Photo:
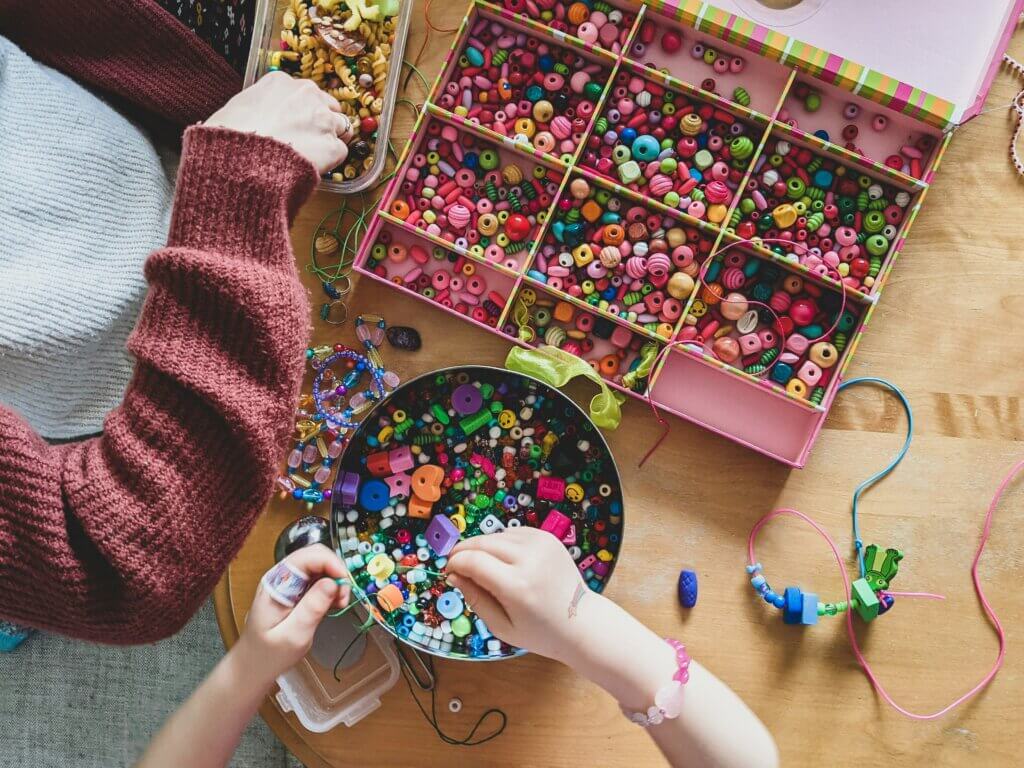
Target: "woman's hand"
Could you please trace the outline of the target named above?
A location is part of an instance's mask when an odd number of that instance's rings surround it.
[[[340,558],[323,544],[316,544],[296,551],[285,559],[287,563],[308,576],[312,585],[293,608],[287,608],[269,597],[261,583],[246,620],[245,628],[239,640],[240,654],[259,665],[260,673],[268,676],[272,680],[299,662],[310,649],[316,629],[329,611],[345,607],[349,602],[350,590],[349,586],[341,587],[334,580],[349,576]]]
[[[477,536],[462,542],[453,550],[446,569],[449,583],[461,590],[469,603],[496,636],[509,643],[566,663],[573,658],[579,644],[582,620],[575,618],[581,604],[598,599],[586,586],[578,569],[562,543],[550,533],[530,527],[519,527],[488,535]]]
[[[206,126],[224,128],[244,133],[254,133],[272,138],[288,145],[311,162],[322,175],[345,160],[348,152],[347,143],[353,138],[353,126],[349,118],[341,113],[339,103],[310,80],[295,79],[282,72],[272,72],[235,96],[205,122]]]

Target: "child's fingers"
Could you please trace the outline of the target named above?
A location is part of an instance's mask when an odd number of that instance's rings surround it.
[[[495,534],[475,536],[458,543],[451,554],[466,551],[478,551],[485,552],[510,565],[515,565],[521,558],[522,549],[516,542],[507,536],[507,531]]]
[[[347,584],[340,586],[335,601],[335,606],[339,609],[347,607],[351,599],[351,586]]]
[[[488,593],[472,580],[450,573],[447,578],[447,582],[461,591],[468,605],[487,623],[489,628],[500,636],[506,630],[511,626],[511,622],[503,607]]]
[[[282,633],[293,633],[299,637],[311,637],[324,617],[335,605],[339,591],[338,585],[332,579],[326,578],[320,580],[310,588],[291,612],[277,627]]]
[[[326,576],[332,579],[341,578],[348,576],[347,570],[338,555],[322,544],[316,544],[299,549],[285,559],[290,565],[298,569],[311,581],[321,576]]]
[[[496,599],[500,603],[504,603],[505,597],[509,589],[514,589],[521,580],[515,568],[488,552],[477,549],[467,549],[451,553],[446,568],[447,572],[474,582]]]

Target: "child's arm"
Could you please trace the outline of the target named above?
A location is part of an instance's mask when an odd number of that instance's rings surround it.
[[[497,637],[566,664],[610,693],[628,711],[644,711],[653,705],[656,692],[671,680],[677,668],[673,647],[613,602],[586,589],[576,591],[583,583],[580,573],[560,542],[548,533],[530,528],[520,528],[464,541],[452,553],[447,568],[449,582],[458,587]],[[766,768],[778,765],[777,751],[771,736],[756,716],[727,686],[699,664],[692,661],[681,716],[650,727],[649,733],[673,767],[720,766],[731,768]]]
[[[136,768],[221,768],[228,763],[246,726],[256,713],[278,676],[298,662],[308,652],[317,626],[329,610],[348,605],[349,588],[340,589],[334,580],[347,575],[339,558],[323,545],[314,545],[300,550],[287,558],[288,562],[312,578],[326,577],[315,583],[292,610],[273,601],[260,586],[240,638],[183,706],[175,712],[155,737]]]
[[[344,159],[349,122],[329,107],[338,104],[315,87],[276,72],[240,94],[206,124],[187,130],[167,246],[151,254],[144,269],[150,287],[128,346],[137,363],[122,404],[106,417],[101,438],[57,446],[47,445],[13,410],[0,409],[0,618],[87,639],[121,644],[149,642],[176,632],[205,599],[271,495],[291,425],[303,371],[309,324],[307,296],[297,274],[288,230],[291,218],[316,185],[319,172]]]

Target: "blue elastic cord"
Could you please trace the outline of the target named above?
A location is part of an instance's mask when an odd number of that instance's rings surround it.
[[[860,536],[858,516],[858,508],[860,497],[864,491],[871,487],[878,481],[890,474],[893,470],[903,459],[909,450],[914,428],[913,413],[909,402],[905,394],[894,384],[884,379],[873,377],[862,377],[846,381],[841,384],[837,392],[841,392],[849,387],[862,384],[874,384],[882,386],[896,395],[901,402],[907,417],[907,429],[906,438],[902,447],[887,466],[858,485],[853,494],[851,513],[852,517],[852,526],[855,550],[859,571],[862,579],[865,575],[866,571],[863,558],[863,542]]]

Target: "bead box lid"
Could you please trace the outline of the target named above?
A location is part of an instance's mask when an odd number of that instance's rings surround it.
[[[810,74],[942,129],[952,127],[975,115],[981,108],[1024,4],[1024,0],[993,0],[970,4],[961,0],[804,0],[794,5],[779,2],[766,4],[760,0],[716,0],[713,5],[696,0],[647,0],[646,5],[691,26]]]

